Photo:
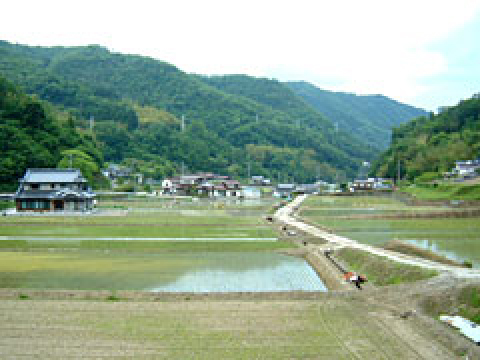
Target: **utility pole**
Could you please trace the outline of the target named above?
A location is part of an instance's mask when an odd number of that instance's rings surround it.
[[[400,181],[400,173],[401,175],[400,166],[400,160],[398,157],[397,162],[397,181],[398,185]]]
[[[90,131],[93,131],[94,123],[94,116],[92,115],[90,115],[89,123],[90,129]]]
[[[185,115],[182,115],[181,122],[181,131],[184,132],[185,130]]]
[[[73,154],[69,154],[70,168],[71,169],[73,169]]]
[[[256,121],[258,124],[259,121],[259,117],[257,113],[256,115]]]
[[[250,160],[248,160],[247,167],[248,181],[250,181],[251,175],[251,167]]]

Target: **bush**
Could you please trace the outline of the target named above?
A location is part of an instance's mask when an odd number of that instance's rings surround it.
[[[441,178],[441,176],[439,173],[435,172],[426,172],[421,175],[415,178],[415,183],[428,183]]]

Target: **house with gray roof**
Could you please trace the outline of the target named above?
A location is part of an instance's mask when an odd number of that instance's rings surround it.
[[[90,189],[86,180],[78,169],[28,169],[23,178],[19,180],[20,184],[18,189],[14,197],[16,204],[16,208],[18,212],[38,212],[61,211],[87,211],[93,209],[95,195]]]

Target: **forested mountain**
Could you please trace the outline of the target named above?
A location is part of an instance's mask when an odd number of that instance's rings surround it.
[[[339,128],[366,141],[370,144],[381,149],[386,149],[390,142],[392,128],[412,119],[427,114],[424,110],[400,103],[387,97],[380,95],[371,95],[359,96],[351,93],[333,92],[320,89],[309,83],[305,82],[286,82],[287,86],[310,105],[333,122],[338,124]]]
[[[17,88],[0,76],[0,147],[1,151],[0,164],[0,191],[12,191],[16,189],[17,180],[23,176],[27,168],[53,167],[62,166],[62,161],[68,165],[65,158],[72,155],[72,163],[76,166],[85,165],[86,174],[91,180],[99,174],[99,168],[103,163],[103,157],[92,138],[87,134],[81,134],[73,127],[73,122],[68,120],[63,122],[55,117],[53,110],[41,102],[20,92]]]
[[[336,132],[332,123],[300,99],[284,85],[275,81],[264,79],[257,79],[245,95],[213,83],[213,79],[187,74],[166,63],[141,56],[117,54],[98,46],[64,48],[60,47],[46,48],[15,45],[0,41],[0,73],[23,88],[27,93],[34,94],[71,113],[76,127],[87,128],[90,116],[95,118],[94,136],[102,145],[106,161],[129,161],[148,175],[157,178],[177,172],[183,163],[189,170],[208,170],[238,176],[246,176],[249,162],[252,174],[269,176],[281,180],[313,181],[318,175],[327,181],[340,173],[352,177],[363,160],[372,159],[375,153],[372,148],[342,131]],[[186,120],[185,130],[181,131],[180,120],[183,115]]]
[[[411,180],[427,172],[441,172],[450,171],[454,166],[456,160],[466,160],[480,157],[480,96],[476,95],[470,99],[462,101],[457,105],[446,109],[437,115],[422,116],[393,129],[391,146],[372,167],[372,173],[382,176],[393,177],[397,175],[397,165],[400,161],[401,176]]]

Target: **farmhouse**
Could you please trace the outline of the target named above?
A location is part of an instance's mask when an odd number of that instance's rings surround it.
[[[278,197],[289,197],[291,194],[295,189],[295,184],[277,184],[274,195]]]
[[[88,186],[87,180],[82,175],[79,169],[28,169],[23,178],[19,180],[20,184],[18,189],[14,197],[17,211],[21,212],[56,211],[87,211],[93,208],[95,195]]]
[[[373,179],[363,180],[357,179],[359,180],[355,180],[351,185],[350,190],[351,192],[358,191],[373,190],[375,181]]]
[[[477,169],[480,169],[480,159],[475,159],[477,160],[457,161],[456,162],[456,166],[453,170],[453,173],[457,174],[461,176],[472,175],[474,175]]]

